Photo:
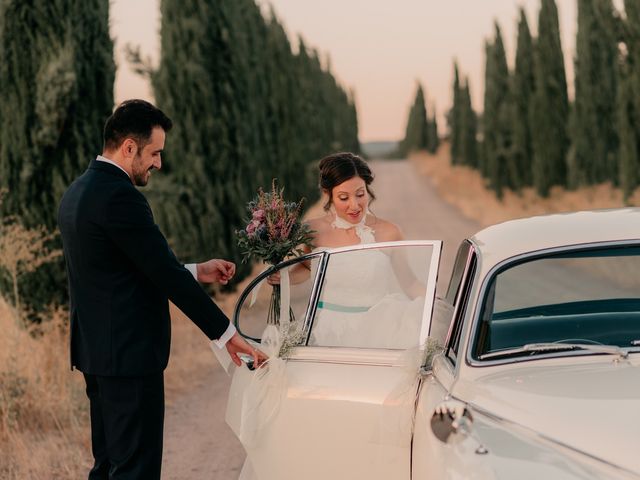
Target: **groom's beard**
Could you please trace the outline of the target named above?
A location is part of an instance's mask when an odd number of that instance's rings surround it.
[[[132,178],[134,185],[139,186],[145,186],[148,182],[150,175],[151,170],[155,167],[151,166],[147,168],[144,168],[142,164],[142,157],[137,154],[132,163]]]

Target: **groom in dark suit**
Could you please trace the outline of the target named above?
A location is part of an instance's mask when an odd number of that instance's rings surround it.
[[[161,169],[161,153],[172,122],[162,111],[142,100],[130,100],[121,104],[105,123],[103,153],[93,160],[84,174],[75,180],[64,194],[59,208],[58,221],[62,237],[70,288],[71,365],[84,373],[90,406],[93,454],[96,461],[88,479],[160,479],[164,409],[163,371],[168,363],[170,340],[169,299],[179,308],[220,348],[226,348],[235,364],[240,365],[239,353],[251,355],[258,364],[264,360],[264,355],[254,349],[238,334],[225,316],[196,281],[225,283],[236,273],[233,263],[215,259],[199,264],[183,265],[176,258],[154,221],[151,209],[145,198],[134,186],[145,186],[153,169]]]

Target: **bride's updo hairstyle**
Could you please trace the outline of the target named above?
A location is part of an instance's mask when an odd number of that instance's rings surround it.
[[[321,189],[329,194],[329,198],[327,202],[323,207],[326,212],[330,209],[332,202],[332,192],[335,187],[348,180],[356,176],[362,178],[365,183],[367,191],[371,201],[375,200],[375,196],[371,190],[369,185],[373,182],[374,177],[367,163],[359,156],[349,152],[338,152],[330,155],[322,159],[319,164],[319,185]]]

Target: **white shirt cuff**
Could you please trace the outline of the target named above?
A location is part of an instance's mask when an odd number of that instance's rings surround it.
[[[185,264],[184,266],[192,275],[196,281],[198,280],[197,277],[197,267],[195,263],[190,263],[192,264]]]
[[[234,325],[230,323],[227,329],[220,338],[212,341],[213,345],[214,344],[220,349],[224,348],[226,344],[237,331]]]

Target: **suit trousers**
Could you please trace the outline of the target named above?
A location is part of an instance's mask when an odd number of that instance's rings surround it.
[[[164,406],[164,390],[163,371],[156,374],[137,377],[112,377],[84,374],[86,385],[86,393],[90,402],[92,449],[95,462],[89,474],[89,480],[130,479],[159,480],[161,471],[163,440]]]

